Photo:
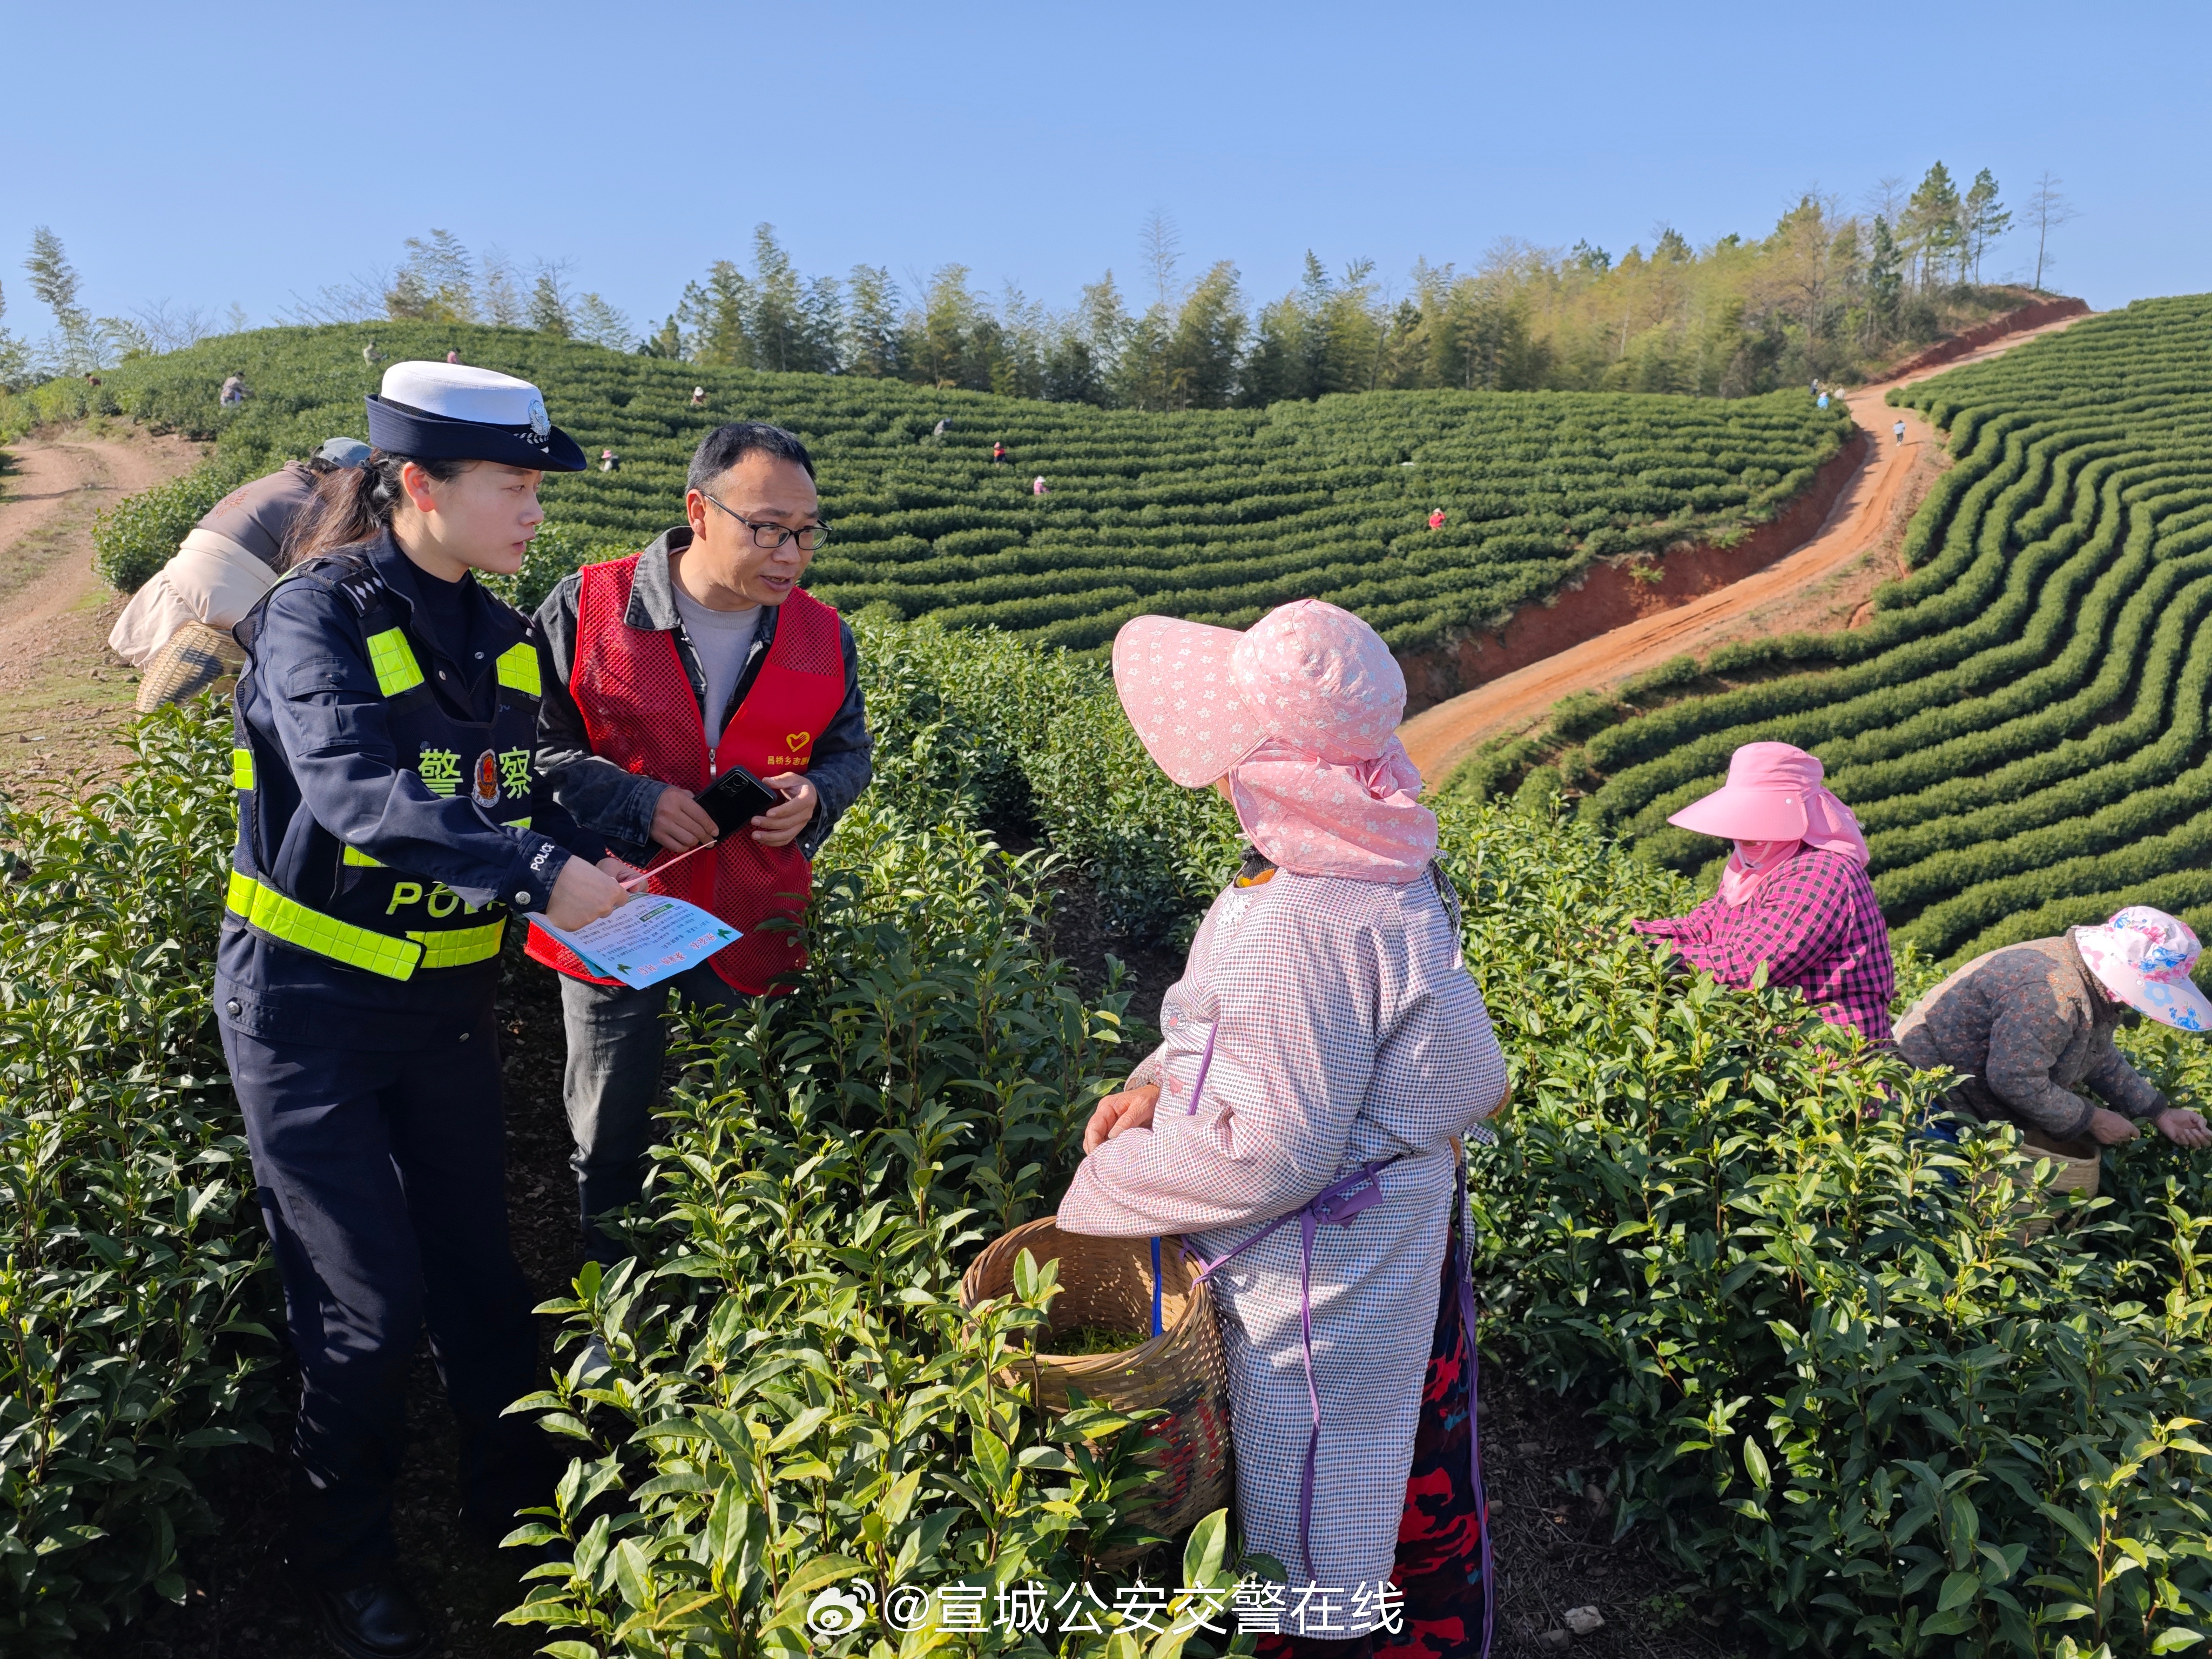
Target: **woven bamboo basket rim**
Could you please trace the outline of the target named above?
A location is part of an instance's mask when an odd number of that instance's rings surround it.
[[[1224,1374],[1209,1288],[1197,1275],[1177,1237],[1160,1237],[1160,1332],[1148,1336],[1152,1297],[1149,1239],[1079,1235],[1060,1231],[1054,1218],[1041,1218],[1012,1229],[986,1247],[963,1274],[961,1300],[964,1310],[1011,1293],[1014,1263],[1025,1248],[1037,1262],[1059,1261],[1060,1291],[1047,1312],[1054,1333],[1086,1326],[1130,1329],[1130,1346],[1106,1353],[1060,1354],[1041,1346],[1022,1358],[1040,1372],[1041,1395],[1064,1404],[1068,1382],[1092,1396],[1126,1405],[1137,1392],[1176,1395],[1188,1388],[1218,1382]],[[1098,1317],[1091,1282],[1103,1282],[1124,1292],[1114,1319]]]

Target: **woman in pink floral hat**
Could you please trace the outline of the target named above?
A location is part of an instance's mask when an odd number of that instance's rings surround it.
[[[2212,1030],[2212,1005],[2191,981],[2201,950],[2195,933],[2179,919],[2148,906],[2130,906],[2097,927],[2078,927],[2060,936],[2029,940],[1978,956],[1927,992],[1899,1021],[1896,1038],[1902,1054],[1921,1070],[1948,1069],[1960,1076],[1947,1103],[1978,1119],[2015,1122],[2033,1145],[2082,1156],[2091,1146],[2129,1140],[2146,1122],[2177,1145],[2194,1149],[2212,1146],[2212,1130],[2197,1111],[2175,1108],[2118,1052],[2112,1036],[2139,1015],[2186,1032]]]
[[[1758,742],[1735,750],[1725,785],[1669,817],[1668,823],[1735,842],[1715,896],[1682,917],[1634,922],[1635,931],[1668,940],[1687,965],[1709,970],[1722,983],[1746,988],[1763,964],[1771,985],[1794,987],[1831,1023],[1852,1027],[1871,1042],[1892,1038],[1888,1009],[1895,982],[1887,932],[1867,874],[1869,850],[1852,813],[1825,785],[1822,762],[1802,749],[1779,742]]]
[[[1220,788],[1252,842],[1241,872],[1212,905],[1161,1012],[1164,1042],[1097,1111],[1057,1224],[1071,1232],[1123,1237],[1181,1234],[1214,1285],[1228,1354],[1241,1526],[1247,1546],[1278,1559],[1291,1573],[1280,1636],[1261,1638],[1261,1659],[1324,1653],[1371,1635],[1382,1652],[1471,1659],[1486,1644],[1489,1577],[1473,1422],[1472,1316],[1456,1187],[1454,1138],[1477,1133],[1506,1094],[1506,1066],[1460,948],[1455,899],[1436,863],[1437,822],[1417,798],[1421,780],[1395,735],[1406,697],[1403,676],[1379,635],[1349,611],[1311,599],[1279,607],[1244,633],[1150,616],[1129,622],[1114,644],[1116,690],[1146,750],[1178,784]]]

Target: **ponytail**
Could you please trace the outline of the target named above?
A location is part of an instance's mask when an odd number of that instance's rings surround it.
[[[279,574],[307,561],[374,539],[388,530],[404,494],[400,480],[401,469],[411,462],[437,481],[448,481],[475,464],[471,461],[409,457],[378,451],[359,467],[338,467],[318,478],[313,500],[295,521],[280,552]]]

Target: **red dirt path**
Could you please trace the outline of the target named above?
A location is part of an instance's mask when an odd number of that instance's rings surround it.
[[[1996,356],[2032,338],[2068,327],[2082,313],[2074,313],[2013,335],[1979,349],[1846,394],[1852,416],[1874,439],[1811,539],[1771,564],[1716,591],[1609,629],[1419,713],[1403,723],[1398,733],[1431,787],[1441,786],[1457,765],[1489,738],[1533,729],[1559,699],[1574,692],[1616,687],[1677,654],[1704,653],[1730,639],[1782,630],[1791,599],[1877,550],[1911,509],[1934,473],[1939,440],[1917,412],[1888,408],[1882,401],[1889,388]],[[1903,445],[1894,442],[1889,430],[1900,417],[1907,428]]]

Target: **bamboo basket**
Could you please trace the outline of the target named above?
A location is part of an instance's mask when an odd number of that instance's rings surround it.
[[[1061,1356],[1041,1351],[1025,1358],[1040,1407],[1066,1410],[1071,1385],[1102,1404],[1163,1410],[1147,1431],[1168,1443],[1144,1461],[1164,1473],[1126,1519],[1171,1537],[1231,1500],[1233,1477],[1225,1361],[1211,1296],[1175,1237],[1161,1238],[1160,1335],[1150,1338],[1154,1295],[1151,1239],[1103,1238],[1062,1233],[1050,1218],[1017,1226],[987,1246],[963,1277],[963,1308],[1012,1294],[1016,1261],[1025,1248],[1039,1264],[1058,1261],[1060,1291],[1048,1310],[1054,1334],[1097,1326],[1130,1332],[1133,1346],[1117,1352]],[[1130,1550],[1118,1561],[1101,1557],[1103,1565],[1120,1565],[1142,1553]]]
[[[138,713],[150,713],[167,703],[183,702],[212,687],[228,691],[244,665],[244,653],[229,634],[195,620],[179,626],[145,666],[134,704]]]
[[[2057,1166],[2056,1178],[2048,1194],[2030,1201],[2039,1212],[2027,1218],[2025,1234],[2030,1238],[2049,1231],[2055,1223],[2054,1204],[2063,1203],[2065,1195],[2077,1191],[2092,1199],[2098,1193],[2101,1163],[2101,1152],[2092,1143],[2059,1143],[2035,1130],[2024,1131],[2016,1157],[2029,1167],[2045,1158]]]

